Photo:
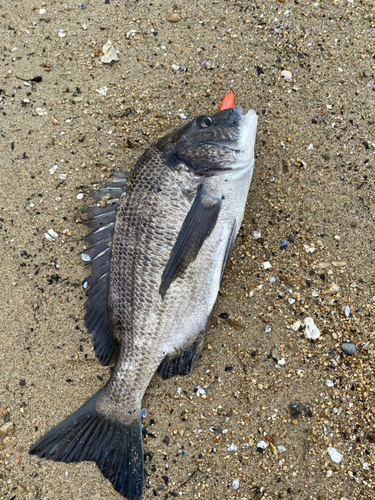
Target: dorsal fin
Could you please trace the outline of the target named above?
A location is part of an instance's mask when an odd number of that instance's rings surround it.
[[[125,192],[126,177],[120,174],[113,182],[104,185],[102,189],[89,193],[98,204],[83,209],[90,217],[79,222],[91,228],[91,232],[83,238],[90,246],[82,254],[83,261],[92,266],[91,274],[84,280],[83,286],[87,291],[88,299],[85,304],[86,309],[85,322],[88,331],[92,333],[96,356],[102,365],[108,365],[114,361],[117,353],[118,343],[113,334],[108,307],[108,295],[111,249],[117,211],[121,195]]]

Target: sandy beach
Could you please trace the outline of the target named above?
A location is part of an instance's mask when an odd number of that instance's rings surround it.
[[[144,500],[158,498],[254,500],[354,500],[374,498],[375,432],[374,370],[375,256],[375,104],[375,12],[372,0],[280,1],[130,1],[106,0],[33,2],[29,0],[0,2],[1,49],[0,98],[1,261],[0,284],[3,295],[0,322],[0,500],[29,499],[54,500],[122,500],[92,462],[68,464],[49,461],[28,455],[30,445],[81,405],[108,381],[110,368],[99,365],[83,320],[85,295],[82,283],[91,270],[82,260],[84,227],[75,223],[83,217],[82,209],[91,204],[89,191],[111,177],[113,170],[128,171],[148,145],[195,116],[217,110],[228,87],[235,90],[237,103],[259,115],[254,174],[244,219],[209,323],[202,357],[191,375],[165,381],[156,373],[142,402],[147,414],[143,422],[145,462]],[[102,63],[103,47],[110,39],[117,61]]]

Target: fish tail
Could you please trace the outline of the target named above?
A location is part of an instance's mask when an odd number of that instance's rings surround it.
[[[137,500],[141,497],[144,479],[141,422],[140,417],[133,422],[127,425],[115,420],[106,418],[96,412],[96,401],[102,395],[104,388],[90,399],[79,409],[56,426],[31,446],[29,453],[40,457],[63,462],[95,461],[103,474],[112,484],[115,490],[129,500]]]

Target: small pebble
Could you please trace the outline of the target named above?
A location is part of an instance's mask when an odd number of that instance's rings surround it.
[[[83,199],[83,195],[84,197],[83,193],[79,193],[77,196],[78,201],[79,200]]]
[[[173,12],[173,13],[168,14],[167,19],[170,22],[175,23],[179,21],[180,20],[180,16],[177,12]]]
[[[274,277],[270,277],[269,280],[270,283],[275,283],[276,279]]]
[[[270,333],[271,332],[271,328],[267,325],[265,329],[266,334],[267,333]]]
[[[326,384],[328,387],[332,387],[334,386],[334,382],[328,379],[326,382]]]
[[[350,312],[350,308],[347,304],[344,311],[346,317],[349,317]]]
[[[266,270],[272,268],[272,266],[270,262],[268,261],[264,262],[263,263],[263,268]]]
[[[181,119],[186,120],[187,118],[187,117],[184,113],[180,113],[179,116]]]
[[[227,450],[230,451],[236,451],[237,449],[237,447],[233,442],[228,448]]]
[[[86,262],[89,262],[91,259],[89,255],[83,253],[82,256],[82,260]]]
[[[0,427],[0,435],[9,435],[13,433],[15,428],[15,426],[13,422],[6,422],[5,424]]]
[[[175,64],[171,64],[173,65],[171,66],[172,70],[176,71],[181,67]]]
[[[252,235],[254,239],[259,239],[261,236],[261,232],[259,231],[254,231],[253,230]]]
[[[352,342],[344,342],[341,344],[341,348],[344,353],[351,356],[355,354],[357,350],[356,345]]]

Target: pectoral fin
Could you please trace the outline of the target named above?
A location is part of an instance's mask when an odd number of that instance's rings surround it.
[[[172,282],[183,273],[196,258],[204,242],[210,235],[215,226],[221,208],[222,198],[213,197],[207,192],[201,183],[198,187],[196,196],[188,214],[182,226],[176,242],[172,250],[162,276],[159,291],[163,299]]]

